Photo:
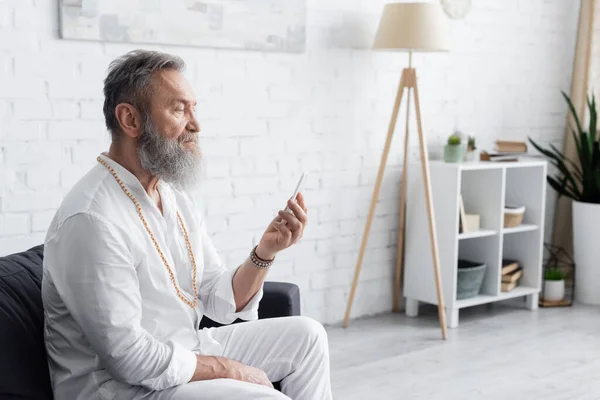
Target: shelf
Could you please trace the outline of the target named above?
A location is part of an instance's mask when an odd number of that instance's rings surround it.
[[[523,286],[518,286],[509,292],[501,292],[499,296],[498,297],[499,300],[503,300],[518,297],[533,294],[538,293],[541,291],[538,289],[533,287]]]
[[[495,230],[490,230],[482,229],[473,232],[461,233],[457,236],[459,240],[464,239],[468,239],[482,237],[487,237],[496,235],[499,232]]]
[[[522,232],[534,231],[540,228],[536,225],[528,224],[522,224],[518,226],[510,228],[503,228],[503,233],[506,234]]]
[[[508,299],[518,297],[534,294],[540,292],[540,290],[536,288],[524,286],[518,286],[509,292],[501,292],[498,296],[482,294],[476,296],[468,299],[456,300],[456,304],[457,308],[464,308],[479,305],[485,304]]]
[[[456,300],[456,304],[457,308],[464,308],[484,304],[494,302],[498,300],[498,296],[481,294],[474,297],[466,299]]]

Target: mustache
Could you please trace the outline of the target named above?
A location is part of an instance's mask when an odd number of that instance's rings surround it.
[[[181,143],[188,141],[193,141],[195,144],[197,141],[197,133],[189,131],[184,133],[178,138],[178,142]]]

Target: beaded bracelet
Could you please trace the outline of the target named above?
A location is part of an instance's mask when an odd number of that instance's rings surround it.
[[[256,251],[256,250],[258,246],[255,246],[252,250],[250,254],[250,259],[251,261],[256,267],[264,269],[268,268],[273,264],[274,260],[274,259],[269,260],[265,260],[257,256]]]

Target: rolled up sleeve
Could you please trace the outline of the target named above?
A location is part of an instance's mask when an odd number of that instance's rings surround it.
[[[90,214],[77,214],[66,220],[60,228],[60,239],[47,245],[44,256],[53,258],[52,268],[48,271],[64,304],[106,369],[116,380],[130,384],[142,386],[152,390],[161,390],[189,382],[196,369],[196,354],[173,341],[159,341],[141,326],[142,309],[138,278],[131,254],[126,245],[126,235],[118,228]]]
[[[236,306],[233,288],[233,278],[237,269],[227,269],[223,264],[207,232],[205,224],[202,223],[200,229],[204,258],[204,272],[199,292],[199,296],[205,308],[206,315],[213,320],[222,324],[229,324],[233,322],[237,319],[247,320],[254,320],[258,319],[258,311],[259,303],[263,295],[263,291],[262,287],[252,298],[242,310],[236,312]]]

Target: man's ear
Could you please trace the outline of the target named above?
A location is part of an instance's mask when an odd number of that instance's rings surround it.
[[[121,103],[116,106],[115,111],[115,115],[119,123],[119,125],[124,134],[128,136],[133,138],[137,137],[141,134],[143,122],[140,114],[135,107],[130,104],[126,103]]]

